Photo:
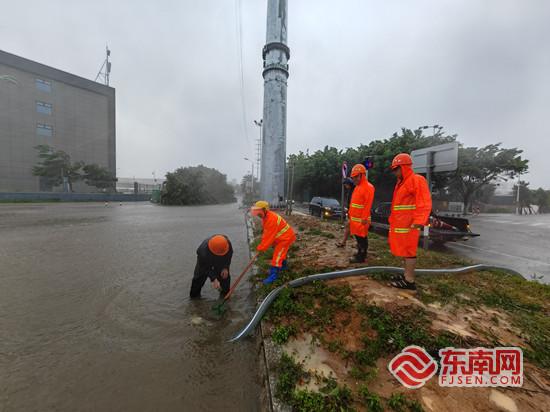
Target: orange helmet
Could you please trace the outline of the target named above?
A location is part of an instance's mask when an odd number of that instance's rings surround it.
[[[209,239],[208,243],[208,247],[211,252],[215,255],[220,256],[224,256],[229,250],[229,243],[226,237],[222,235],[214,235]]]
[[[405,165],[411,165],[413,164],[412,159],[410,155],[406,153],[401,153],[397,155],[396,155],[393,160],[391,166],[392,170],[400,166]]]
[[[360,174],[367,174],[367,171],[364,165],[360,164],[355,164],[357,165],[354,165],[351,171],[351,175],[350,175],[352,178]]]

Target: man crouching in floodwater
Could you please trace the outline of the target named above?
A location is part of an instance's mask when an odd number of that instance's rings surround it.
[[[207,278],[211,281],[212,287],[220,291],[220,296],[224,296],[229,292],[230,286],[230,275],[229,270],[233,252],[232,246],[227,236],[218,234],[203,241],[197,250],[197,260],[194,272],[190,293],[190,298],[195,299],[201,297],[201,290]]]

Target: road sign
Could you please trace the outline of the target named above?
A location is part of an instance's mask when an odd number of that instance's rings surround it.
[[[347,163],[345,160],[342,165],[342,177],[345,178],[347,177],[348,167]]]
[[[411,156],[413,161],[413,168],[416,173],[425,173],[429,188],[430,193],[432,193],[432,173],[455,171],[458,165],[458,141],[417,150],[411,152]],[[424,249],[428,248],[429,229],[427,225],[424,228]]]
[[[416,173],[427,173],[431,168],[431,172],[446,172],[456,170],[458,165],[458,142],[449,143],[417,150],[411,152],[411,156],[413,160],[413,168]]]
[[[364,160],[363,164],[367,170],[373,169],[374,165],[372,158],[368,157]]]

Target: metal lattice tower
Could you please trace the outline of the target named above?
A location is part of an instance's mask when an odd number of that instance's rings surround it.
[[[109,86],[111,67],[111,62],[109,61],[110,55],[110,51],[106,45],[106,57],[95,79],[96,83],[100,78],[102,80],[105,85]]]
[[[266,44],[263,49],[264,104],[263,109],[263,136],[261,156],[261,197],[270,202],[277,202],[279,197],[284,196],[284,189],[286,154],[286,105],[287,97],[288,61],[290,57],[290,51],[287,45],[287,0],[268,0]]]

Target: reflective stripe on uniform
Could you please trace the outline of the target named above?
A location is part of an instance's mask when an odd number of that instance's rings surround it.
[[[290,227],[288,224],[276,234],[275,238],[277,238],[284,234],[284,233],[290,229]]]
[[[395,228],[393,229],[395,233],[409,233],[411,229],[409,228]]]
[[[397,211],[400,210],[414,210],[416,209],[416,205],[395,205],[393,208],[393,210]]]
[[[279,252],[275,260],[275,266],[278,267],[279,267],[280,261],[280,259],[282,255],[285,250],[285,248],[282,248]]]
[[[364,209],[365,206],[360,204],[353,203],[352,202],[350,206],[354,208],[363,209]]]
[[[354,217],[350,217],[351,220],[357,222],[362,222],[362,219],[360,218]]]

